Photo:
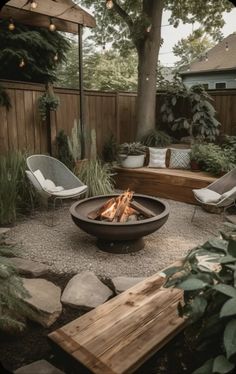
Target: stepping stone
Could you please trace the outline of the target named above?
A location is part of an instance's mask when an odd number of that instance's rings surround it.
[[[10,228],[0,228],[0,237],[4,235],[10,231]]]
[[[88,309],[92,309],[105,302],[113,295],[113,292],[98,279],[94,273],[89,271],[85,271],[74,276],[68,283],[62,295],[61,302],[74,307],[82,307]]]
[[[27,365],[22,367],[14,371],[14,374],[63,374],[65,373],[55,367],[47,361],[45,360],[40,360]]]
[[[16,257],[12,258],[10,260],[16,268],[19,273],[19,274],[24,275],[36,277],[38,277],[48,272],[50,268],[50,267],[41,263],[25,259]]]
[[[55,285],[53,283],[43,279],[23,279],[23,284],[25,288],[32,297],[24,299],[26,303],[33,307],[36,312],[34,316],[27,317],[34,320],[42,325],[42,326],[47,327],[51,326],[57,319],[60,315],[62,311],[62,305],[60,301],[61,293],[61,289]]]
[[[117,277],[112,279],[112,282],[114,286],[115,290],[116,293],[118,294],[123,292],[132,287],[138,283],[146,279],[144,278],[146,277],[124,277],[120,276],[122,277]]]

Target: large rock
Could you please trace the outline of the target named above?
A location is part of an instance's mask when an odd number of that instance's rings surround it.
[[[25,259],[16,257],[13,258],[10,259],[10,260],[16,268],[18,272],[22,275],[24,275],[36,277],[42,276],[44,274],[48,272],[49,268],[50,267],[41,263]]]
[[[26,303],[33,307],[36,312],[31,318],[45,327],[51,326],[57,319],[61,313],[62,309],[62,305],[60,301],[61,293],[61,289],[55,285],[53,283],[43,279],[23,279],[23,284],[26,290],[27,290],[31,297],[24,299]]]
[[[95,274],[89,271],[86,271],[81,273],[74,276],[68,283],[62,295],[61,302],[74,307],[82,307],[88,309],[94,308],[108,300],[108,298],[112,296],[112,291],[106,286],[97,278]]]
[[[117,277],[112,279],[112,282],[114,286],[115,290],[116,293],[118,294],[132,287],[146,278],[142,277],[124,277],[120,276],[122,277]]]
[[[1,228],[0,226],[0,237],[4,235],[10,231],[10,228]]]
[[[52,365],[47,361],[45,360],[40,360],[27,365],[22,367],[14,371],[14,374],[64,374],[63,372]]]

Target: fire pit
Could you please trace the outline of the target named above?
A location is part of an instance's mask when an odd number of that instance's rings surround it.
[[[169,214],[169,208],[168,204],[156,198],[144,195],[130,193],[133,194],[125,198],[125,202],[119,198],[125,195],[118,195],[118,194],[88,198],[77,202],[71,206],[70,211],[74,223],[84,231],[98,238],[97,244],[100,249],[105,251],[117,253],[127,253],[140,250],[144,247],[143,237],[152,233],[159,229],[167,221]],[[116,202],[123,203],[118,205],[118,209],[116,209],[116,213],[112,213],[113,221],[111,221],[111,211],[112,203]],[[134,211],[138,215],[134,221]],[[101,211],[104,215],[101,221]],[[128,209],[131,209],[129,216]],[[121,205],[125,203],[125,207]],[[119,218],[117,212],[119,210]],[[116,220],[121,220],[120,222]]]

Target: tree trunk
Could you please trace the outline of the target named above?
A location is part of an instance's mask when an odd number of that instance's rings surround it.
[[[147,31],[145,38],[137,42],[136,46],[138,53],[138,86],[137,109],[137,132],[136,137],[138,141],[149,131],[155,128],[156,116],[156,89],[158,56],[161,42],[161,26],[164,0],[146,0],[146,12],[151,22],[151,28],[150,32]],[[144,8],[145,6],[145,0],[144,1]]]

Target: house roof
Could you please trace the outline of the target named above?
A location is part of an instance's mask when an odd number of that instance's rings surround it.
[[[205,56],[193,62],[190,66],[189,71],[184,71],[179,74],[184,75],[188,75],[195,74],[199,73],[216,72],[231,70],[236,70],[236,33],[231,34],[207,52],[208,61]],[[228,44],[228,51],[225,49]]]
[[[59,31],[71,32],[77,34],[78,32],[78,25],[81,25],[89,27],[95,27],[96,25],[95,19],[87,12],[77,5],[71,0],[45,0],[36,2],[38,5],[36,9],[32,9],[31,6],[30,1],[22,0],[10,0],[2,9],[0,13],[0,18],[12,18],[19,22],[27,25],[43,27],[48,27],[51,18]]]

